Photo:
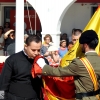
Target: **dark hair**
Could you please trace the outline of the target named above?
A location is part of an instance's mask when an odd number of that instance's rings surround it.
[[[42,37],[42,35],[40,31],[36,31],[36,35],[38,35],[41,39]]]
[[[10,22],[5,22],[4,24],[4,28],[6,28],[5,25],[8,24],[8,28],[10,28]]]
[[[12,33],[14,37],[15,35],[15,31],[13,31],[11,32],[10,33],[8,36],[9,38]]]
[[[4,33],[4,29],[1,25],[0,28],[1,30],[2,28],[2,35]]]
[[[95,49],[98,44],[99,40],[98,42],[98,39],[94,38],[96,39],[93,40],[89,43],[87,43],[90,49]]]
[[[29,35],[26,40],[25,43],[28,45],[30,45],[31,41],[32,43],[33,41],[37,43],[42,42],[42,39],[38,36],[34,34],[33,35]]]
[[[73,42],[71,40],[68,45],[72,44],[73,46]]]
[[[65,40],[66,40],[66,44],[68,47],[69,40],[67,34],[68,33],[64,33],[60,34],[60,41]]]
[[[78,35],[82,33],[82,30],[80,29],[74,29],[76,28],[72,29],[72,35],[78,36]],[[78,32],[80,33],[77,33]]]
[[[67,36],[67,33],[62,33],[63,36]]]
[[[60,41],[66,39],[67,41],[67,33],[64,33],[60,34]]]

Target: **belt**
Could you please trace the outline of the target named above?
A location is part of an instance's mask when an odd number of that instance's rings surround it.
[[[76,99],[82,99],[83,97],[94,96],[95,96],[100,93],[100,89],[96,90],[98,91],[93,91],[85,93],[77,93],[76,95]]]

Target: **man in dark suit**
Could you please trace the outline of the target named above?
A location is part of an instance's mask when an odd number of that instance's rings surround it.
[[[41,58],[37,60],[37,64],[43,69],[42,72],[43,75],[48,76],[61,76],[59,77],[64,76],[62,77],[67,76],[74,76],[75,78],[74,83],[75,81],[76,91],[76,99],[79,100],[100,100],[96,98],[96,95],[98,95],[100,91],[99,86],[100,88],[100,85],[99,80],[97,80],[98,84],[98,89],[95,93],[94,86],[94,85],[88,72],[86,68],[80,59],[81,58],[75,58],[69,65],[62,68],[63,67],[53,68],[48,65],[46,65],[43,58]],[[91,64],[95,72],[97,79],[99,78],[100,76],[100,58],[96,52],[95,53],[95,49],[98,44],[98,37],[95,31],[91,30],[86,30],[88,31],[83,32],[80,38],[79,39],[79,43],[81,44],[82,52],[85,53],[85,56]]]
[[[21,51],[17,53],[13,54],[6,59],[4,66],[2,70],[2,72],[0,76],[0,90],[4,90],[5,92],[4,100],[43,100],[40,97],[42,82],[42,81],[41,77],[37,76],[38,77],[33,78],[31,74],[31,70],[33,65],[34,59],[37,55],[40,55],[40,51],[42,44],[41,38],[38,36],[34,35],[30,35],[26,40],[26,44],[25,45],[24,50]]]

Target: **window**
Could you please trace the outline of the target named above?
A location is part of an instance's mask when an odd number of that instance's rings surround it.
[[[7,6],[5,7],[4,8],[4,24],[6,22],[10,22],[10,10],[15,10],[16,9],[15,6]],[[28,7],[29,10],[33,10],[33,7]],[[24,7],[25,10],[27,10],[27,7]]]

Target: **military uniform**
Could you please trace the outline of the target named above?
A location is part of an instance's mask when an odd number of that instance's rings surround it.
[[[63,68],[62,67],[54,68],[50,67],[49,65],[45,65],[43,68],[43,72],[41,72],[45,75],[56,76],[74,76],[75,78],[75,82],[74,80],[76,88],[76,93],[86,93],[92,91],[94,91],[94,87],[92,81],[86,68],[83,64],[79,58],[77,58],[73,60],[71,64],[70,62],[70,65]],[[99,78],[100,74],[100,58],[97,54],[97,53],[93,51],[94,52],[87,52],[85,56],[86,56],[86,57],[90,62],[93,67],[95,72],[97,76],[97,80]],[[76,99],[79,100],[96,100],[98,99],[94,96],[89,96],[91,97],[84,97],[81,99]]]

